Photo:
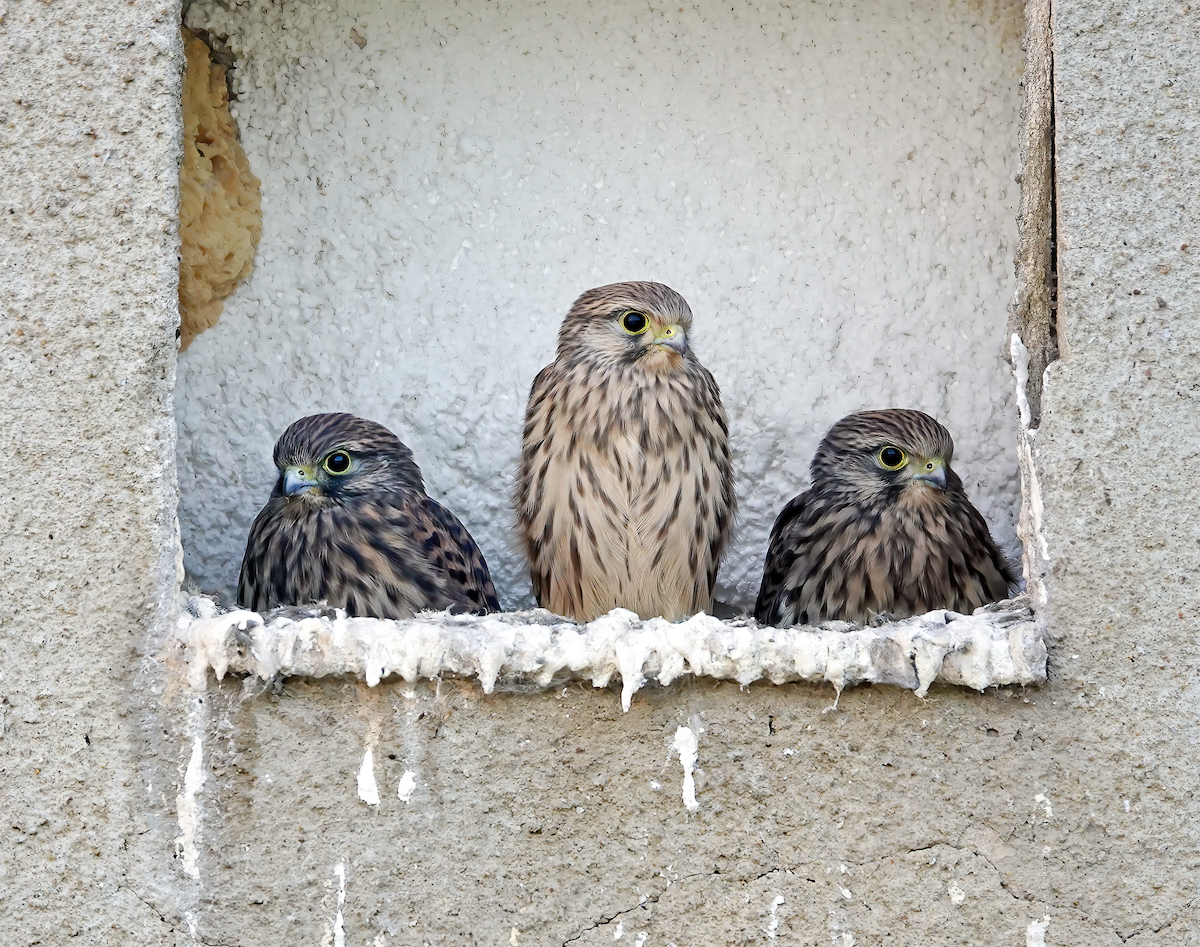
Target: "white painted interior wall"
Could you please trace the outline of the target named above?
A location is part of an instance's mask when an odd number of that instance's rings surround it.
[[[741,508],[737,538],[722,570],[719,599],[752,605],[769,528],[782,504],[807,486],[807,465],[822,433],[840,416],[862,407],[913,406],[939,416],[956,438],[956,468],[1002,544],[1017,555],[1014,526],[1019,500],[1011,382],[1004,359],[1006,307],[1012,297],[1022,12],[1019,1],[880,0],[652,7],[644,3],[269,3],[192,4],[186,22],[226,37],[238,59],[236,116],[253,170],[263,179],[264,232],[254,273],[227,303],[222,321],[180,356],[178,378],[180,516],[186,567],[196,587],[227,594],[234,588],[245,536],[274,479],[270,447],[289,422],[311,412],[344,409],[387,423],[413,450],[432,494],[455,511],[481,543],[506,608],[532,602],[527,577],[513,551],[509,499],[528,385],[553,354],[559,322],[576,295],[592,286],[625,279],[660,279],[682,292],[696,313],[696,349],[721,386],[730,421]]]

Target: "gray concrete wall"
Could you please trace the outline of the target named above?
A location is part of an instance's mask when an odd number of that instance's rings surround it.
[[[174,770],[174,759],[148,751],[157,711],[139,683],[143,659],[175,607],[176,561],[173,389],[175,375],[177,180],[179,146],[178,3],[104,0],[70,3],[7,0],[0,5],[0,404],[0,756],[0,903],[5,904],[0,943],[134,943],[169,943],[171,927],[144,899],[143,868],[166,874],[161,799],[148,797],[143,770]]]
[[[0,896],[7,910],[0,943],[178,944],[447,944],[670,943],[1171,945],[1197,943],[1197,651],[1200,518],[1196,505],[1200,217],[1200,95],[1191,65],[1200,60],[1200,19],[1184,5],[1063,0],[1053,11],[1060,352],[1045,381],[1040,428],[1029,444],[1040,494],[1050,680],[1044,687],[976,692],[936,685],[926,700],[887,686],[848,690],[833,712],[828,688],[692,681],[663,690],[642,689],[625,715],[615,694],[575,684],[544,693],[483,695],[472,682],[366,685],[349,678],[245,684],[235,678],[190,691],[171,621],[176,572],[172,412],[178,49],[172,4],[5,2],[0,8],[4,88],[0,106],[0,261],[3,546],[0,550]],[[683,770],[671,743],[683,724],[701,727],[694,812],[681,799]],[[374,750],[380,804],[362,802],[356,776],[365,746]],[[405,770],[417,775],[407,802],[397,794]]]

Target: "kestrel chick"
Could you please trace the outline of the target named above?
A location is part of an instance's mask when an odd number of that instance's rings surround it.
[[[686,301],[668,286],[651,282],[626,282],[588,290],[575,301],[560,327],[556,359],[534,379],[527,409],[519,474],[514,497],[520,533],[538,603],[557,613],[587,622],[620,605],[646,618],[662,616],[672,621],[711,608],[718,565],[731,530],[735,508],[727,423],[716,381],[697,359],[689,340],[693,317]]]
[[[426,495],[420,471],[407,447],[384,426],[343,412],[305,417],[292,424],[276,442],[273,457],[280,474],[269,499],[251,527],[241,571],[238,604],[260,612],[280,605],[297,605],[324,601],[353,615],[401,619],[421,610],[459,606],[476,613],[500,608],[485,560],[469,532],[454,515]]]
[[[812,488],[788,503],[773,526],[754,617],[760,622],[784,627],[836,619],[864,623],[882,612],[893,620],[944,608],[968,614],[979,606],[1005,598],[1017,584],[1017,576],[993,540],[984,519],[967,498],[959,476],[950,468],[954,446],[949,432],[933,418],[916,410],[891,409],[854,413],[834,424],[821,443],[811,463]]]

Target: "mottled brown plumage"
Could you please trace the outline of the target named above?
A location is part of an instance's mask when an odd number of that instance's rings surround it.
[[[1017,576],[991,537],[985,520],[970,502],[956,473],[950,467],[954,446],[948,431],[930,416],[915,410],[894,409],[854,413],[836,423],[822,441],[811,463],[812,487],[786,505],[772,529],[755,615],[759,622],[783,627],[836,619],[864,623],[881,614],[900,619],[943,607],[967,614],[982,605],[1005,598],[1017,583]]]
[[[684,298],[663,284],[631,281],[592,289],[578,298],[561,324],[556,359],[534,379],[527,410],[520,467],[514,498],[520,533],[538,603],[555,612],[586,622],[620,605],[646,618],[660,615],[672,620],[711,609],[718,564],[731,530],[735,509],[727,424],[716,382],[696,358],[689,340],[693,315]]]
[[[281,473],[269,499],[251,527],[241,571],[238,594],[239,605],[261,611],[280,605],[297,605],[323,601],[356,616],[403,618],[423,609],[461,608],[477,612],[499,609],[486,561],[469,533],[454,515],[426,495],[420,471],[407,447],[382,425],[345,413],[312,415],[292,423],[274,446],[274,463]]]

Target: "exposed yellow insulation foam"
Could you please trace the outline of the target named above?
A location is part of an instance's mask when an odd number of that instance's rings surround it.
[[[185,349],[197,334],[215,325],[221,315],[224,299],[252,269],[255,250],[261,234],[262,218],[259,180],[250,170],[248,160],[237,138],[237,128],[230,113],[225,66],[213,63],[208,46],[187,28],[183,28],[186,68],[183,92],[184,154],[180,175],[181,202],[180,207],[181,256],[179,294],[181,325],[180,349]]]

